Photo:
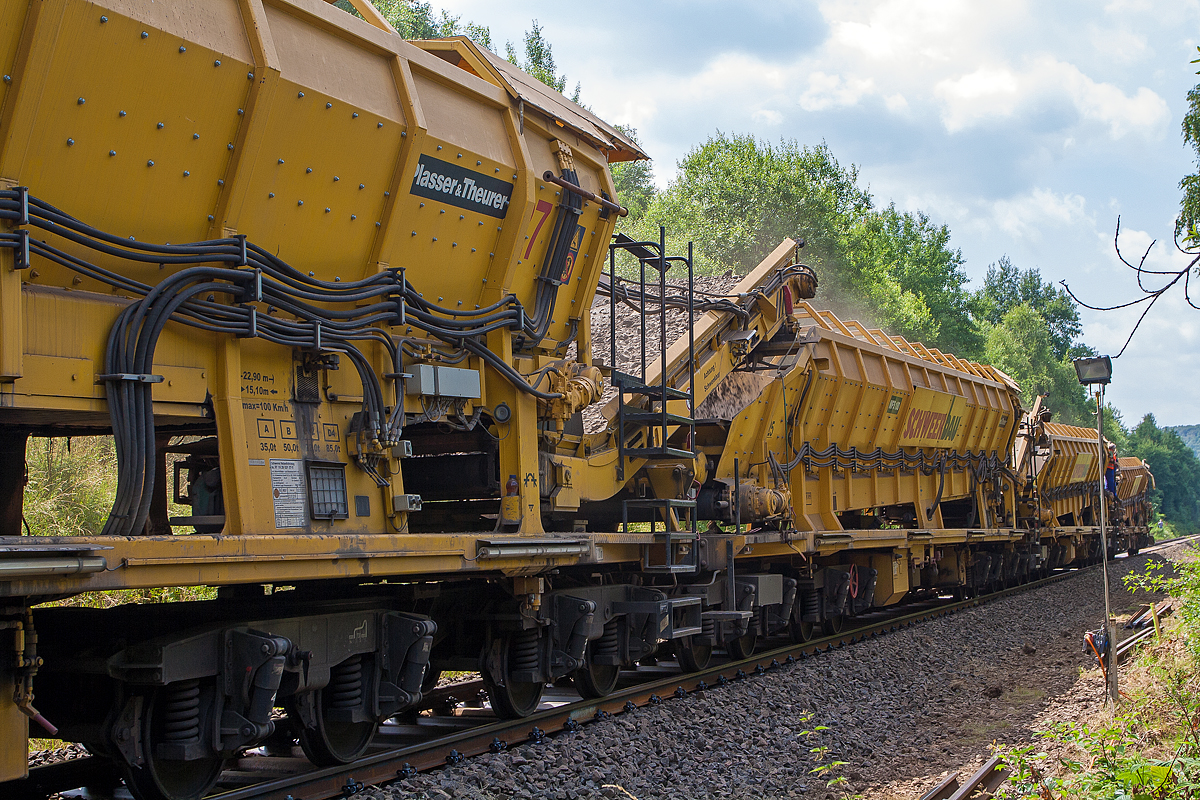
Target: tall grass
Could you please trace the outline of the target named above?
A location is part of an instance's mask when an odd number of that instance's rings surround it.
[[[47,536],[81,536],[98,534],[103,527],[116,493],[117,462],[113,438],[109,436],[67,438],[55,437],[34,437],[29,440],[26,457],[27,482],[24,499],[24,519],[29,534]]]

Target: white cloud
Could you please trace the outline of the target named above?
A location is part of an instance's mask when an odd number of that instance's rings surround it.
[[[783,120],[783,115],[779,112],[772,109],[758,109],[751,116],[752,120],[759,123],[774,126],[781,124]]]
[[[1007,68],[983,67],[955,79],[945,79],[934,86],[934,94],[943,104],[942,120],[947,130],[952,133],[992,117],[1004,117],[1012,114],[1020,99],[1020,86],[1017,77]]]
[[[805,111],[820,111],[835,107],[856,105],[862,97],[872,92],[875,82],[871,79],[852,78],[846,79],[839,75],[829,75],[823,72],[815,72],[809,77],[808,88],[800,97],[799,104]]]
[[[1086,199],[1076,194],[1059,194],[1044,188],[1035,188],[1029,193],[1015,198],[998,200],[993,203],[992,218],[998,228],[1012,237],[1042,237],[1048,228],[1062,228],[1082,222],[1087,222],[1091,219],[1086,210]]]
[[[1156,137],[1165,132],[1171,114],[1166,102],[1150,89],[1140,86],[1131,97],[1114,85],[1095,81],[1073,64],[1044,56],[1033,59],[1026,69],[1018,73],[1006,67],[982,67],[960,77],[941,81],[933,89],[943,106],[942,118],[948,132],[954,133],[992,118],[1011,116],[1023,107],[1030,107],[1039,102],[1069,102],[1083,119],[1106,127],[1111,138],[1120,138],[1133,131],[1149,137]]]

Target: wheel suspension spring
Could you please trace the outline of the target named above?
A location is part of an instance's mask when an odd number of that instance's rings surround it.
[[[716,623],[714,619],[708,618],[710,619],[702,619],[701,635],[707,637],[715,637]]]
[[[614,656],[618,654],[619,650],[619,637],[617,620],[612,620],[605,624],[602,636],[596,640],[593,649],[594,656]]]
[[[511,647],[511,667],[512,671],[523,670],[537,670],[539,666],[539,631],[535,630],[521,631],[514,634]]]
[[[800,591],[802,616],[811,619],[820,619],[820,613],[819,594],[815,591],[805,591]]]
[[[330,699],[330,708],[339,709],[349,709],[358,707],[362,704],[363,690],[363,654],[357,654],[331,669],[330,680],[328,688]]]
[[[163,741],[175,743],[198,741],[200,734],[200,690],[198,678],[172,684],[165,688],[163,711]]]

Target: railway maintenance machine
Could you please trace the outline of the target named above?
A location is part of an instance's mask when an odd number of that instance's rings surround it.
[[[317,766],[350,763],[366,751],[380,723],[412,709],[444,669],[482,672],[492,710],[506,718],[533,713],[548,682],[569,678],[589,698],[611,692],[621,669],[656,656],[698,670],[718,651],[748,657],[760,637],[781,634],[802,641],[865,611],[915,595],[984,590],[1031,578],[1052,562],[1025,479],[1013,471],[1013,443],[1038,438],[1023,416],[1015,384],[1001,373],[814,308],[817,278],[788,239],[721,299],[693,292],[691,253],[668,253],[664,243],[613,237],[622,214],[608,164],[646,156],[633,140],[465,37],[408,43],[364,0],[354,16],[320,0],[4,0],[0,7],[0,771],[0,796],[26,777],[30,735],[81,743],[114,766],[138,800],[195,800],[213,790],[228,760],[251,748],[298,745]],[[118,465],[112,509],[101,530],[78,536],[35,535],[22,524],[29,437],[113,436]],[[661,336],[634,368],[618,369],[617,339],[593,340],[591,314],[607,303]],[[1083,563],[1097,529],[1084,522],[1053,534],[1053,564]],[[120,591],[203,586],[189,602],[135,603]]]

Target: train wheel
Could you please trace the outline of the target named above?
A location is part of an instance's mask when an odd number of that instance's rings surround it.
[[[793,642],[797,643],[801,643],[809,641],[814,637],[815,629],[815,624],[812,622],[801,621],[794,618],[789,622],[788,628],[789,634]]]
[[[835,635],[841,633],[844,628],[845,622],[845,615],[839,614],[828,618],[823,622],[824,632],[827,635]]]
[[[695,641],[696,636],[689,636],[674,640],[674,651],[679,664],[684,671],[689,673],[702,671],[707,668],[711,660],[714,648],[711,644],[700,644]]]
[[[210,693],[202,691],[199,679],[174,683],[152,691],[144,697],[141,724],[143,767],[131,767],[122,760],[126,786],[137,800],[197,800],[207,794],[219,780],[225,760],[214,753],[200,758],[188,759],[164,757],[163,752],[203,742],[203,733],[210,727],[208,719],[212,705]]]
[[[584,654],[584,663],[574,674],[575,687],[584,699],[597,699],[608,695],[616,688],[621,668],[618,664],[598,664],[593,661],[594,657],[603,656],[610,662],[619,652],[619,638],[617,620],[612,620],[605,625],[603,634],[599,638],[588,642]]]
[[[750,658],[753,654],[756,648],[758,635],[757,632],[750,632],[739,637],[730,640],[727,644],[728,653],[732,659],[739,660]]]
[[[308,759],[318,766],[326,767],[349,763],[359,758],[369,745],[378,728],[377,720],[345,721],[346,712],[362,707],[364,671],[363,654],[358,654],[331,668],[329,685],[313,693],[309,700],[314,706],[314,726],[297,725],[299,742]]]
[[[500,654],[499,665],[500,675],[493,675],[486,659],[481,675],[494,712],[503,719],[514,719],[528,716],[536,711],[544,691],[544,684],[540,682],[513,681],[512,676],[517,670],[538,668],[539,650],[538,631],[522,631],[502,636],[497,645]]]

